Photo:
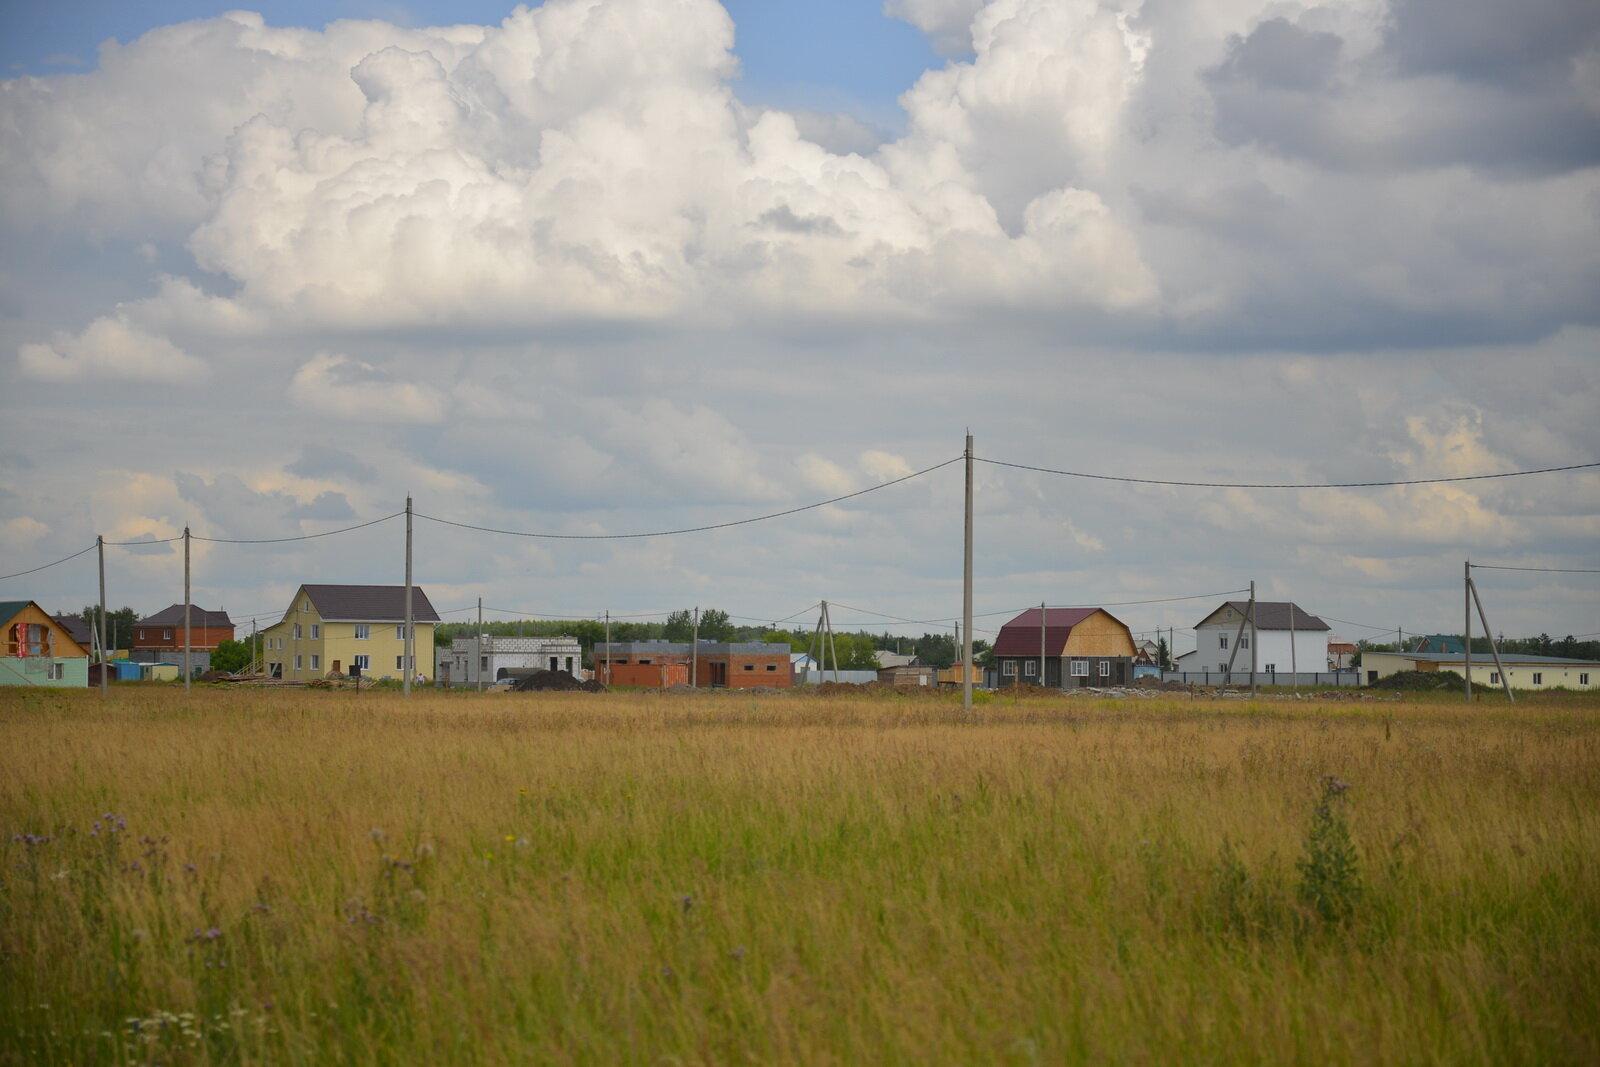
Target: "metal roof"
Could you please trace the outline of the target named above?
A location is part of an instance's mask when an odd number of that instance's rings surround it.
[[[1033,657],[1040,655],[1041,608],[1030,608],[1003,625],[993,648],[993,655],[1012,657],[1022,656]],[[1048,608],[1043,611],[1043,623],[1045,631],[1045,655],[1061,656],[1073,627],[1104,609],[1096,608]]]
[[[328,621],[383,622],[403,622],[405,615],[405,587],[401,585],[352,585],[306,584],[301,587],[323,619]],[[420,623],[436,623],[441,620],[421,586],[413,586],[413,621]]]
[[[1501,652],[1500,658],[1503,663],[1575,667],[1580,666],[1591,667],[1600,666],[1600,660],[1585,660],[1546,656]],[[1382,652],[1370,650],[1363,655],[1368,656],[1386,655],[1416,661],[1450,664],[1463,663],[1465,658],[1461,653]],[[1493,664],[1492,652],[1473,652],[1474,664]]]
[[[1291,630],[1291,611],[1294,624],[1292,628],[1298,631],[1327,631],[1331,629],[1323,620],[1307,613],[1292,602],[1270,602],[1258,600],[1255,604],[1257,630]],[[1209,620],[1226,608],[1232,608],[1242,614],[1248,613],[1249,602],[1229,600],[1225,602],[1206,616],[1197,626],[1205,625]]]
[[[138,620],[135,626],[161,627],[180,626],[184,623],[184,604],[174,604],[151,616]],[[211,611],[191,605],[190,616],[191,627],[230,627],[234,625],[225,610]]]

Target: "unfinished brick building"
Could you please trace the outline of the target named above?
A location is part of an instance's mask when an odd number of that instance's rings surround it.
[[[592,653],[595,677],[606,684],[650,686],[654,687],[681,684],[688,680],[676,670],[663,672],[649,669],[663,666],[680,667],[694,678],[698,686],[723,688],[790,687],[793,681],[789,645],[755,642],[701,642],[691,659],[691,643],[660,641],[596,643]],[[606,674],[609,657],[611,677]]]

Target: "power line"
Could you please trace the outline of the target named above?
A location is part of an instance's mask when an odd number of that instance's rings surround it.
[[[1529,470],[1462,476],[1437,477],[1399,480],[1334,483],[1247,483],[1191,481],[1120,476],[1056,469],[984,458],[973,456],[975,461],[991,465],[1084,479],[1140,484],[1203,488],[1292,489],[1367,488],[1449,483],[1508,478],[1587,469],[1600,467],[1600,461]]]
[[[1600,573],[1600,568],[1557,568],[1502,565],[1494,565],[1471,563],[1471,568],[1475,570],[1483,569],[1490,570],[1550,573]]]
[[[240,539],[211,537],[191,534],[193,540],[215,543],[238,544],[264,544],[281,543],[310,540],[351,532],[391,520],[405,514],[404,510],[385,516],[343,528],[316,533],[284,537]]]
[[[482,532],[529,538],[560,540],[607,540],[636,539],[715,531],[797,514],[855,498],[917,478],[961,461],[965,458],[958,456],[938,464],[892,480],[828,499],[784,510],[721,523],[676,529],[614,534],[568,534],[532,531],[522,531],[488,527],[431,516],[417,512],[415,517],[446,525]]]
[[[85,548],[58,560],[25,570],[0,576],[0,580],[4,580],[36,573],[75,559],[96,549],[97,545],[92,544]]]

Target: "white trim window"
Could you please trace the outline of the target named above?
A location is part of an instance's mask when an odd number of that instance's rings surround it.
[[[1024,675],[1027,677],[1036,677],[1038,672],[1038,662],[1034,660],[1030,659],[1024,662]]]
[[[1589,673],[1580,673],[1579,680],[1579,684],[1586,686],[1589,684]]]
[[[1276,667],[1275,663],[1264,664],[1263,671],[1267,673],[1276,673]]]
[[[1001,668],[1002,675],[1008,677],[1015,677],[1017,673],[1016,664],[1014,660],[1007,659],[1002,661]]]
[[[294,668],[297,672],[303,669],[303,656],[300,654],[295,654],[294,661],[295,665]]]
[[[364,672],[370,670],[370,656],[367,654],[355,654],[352,658],[352,665]]]
[[[1247,636],[1241,636],[1239,644],[1239,649],[1246,649],[1250,647],[1250,638]]]
[[[405,639],[405,628],[403,623],[395,625],[395,636],[397,640],[404,641]]]
[[[1496,685],[1500,683],[1500,676],[1498,672],[1491,672],[1490,679],[1490,685]]]
[[[51,662],[47,668],[47,680],[57,681],[64,680],[64,664],[57,662]]]
[[[1089,664],[1087,659],[1071,659],[1070,672],[1071,677],[1076,677],[1087,678],[1089,675]]]
[[[1224,650],[1228,649],[1229,645],[1229,637],[1225,634],[1219,635],[1220,644],[1220,648]]]
[[[405,668],[404,662],[405,658],[402,654],[396,656],[396,665],[395,669],[402,672]],[[413,668],[414,670],[414,657],[412,657]]]
[[[1111,665],[1108,660],[1101,660],[1098,665],[1099,678],[1108,678],[1110,675],[1110,669]]]
[[[370,637],[370,624],[358,623],[354,627],[354,638],[357,640],[368,640]]]
[[[173,640],[173,631],[170,629],[165,629],[163,632],[163,640]]]
[[[1542,684],[1542,672],[1534,672],[1532,676],[1532,684],[1537,685]]]
[[[314,671],[320,671],[320,654],[311,654],[311,669]]]
[[[299,623],[294,623],[292,635],[296,641],[302,640],[303,634],[302,625]]]
[[[316,623],[312,623],[310,626],[310,636],[312,640],[319,640],[321,636],[320,624]]]

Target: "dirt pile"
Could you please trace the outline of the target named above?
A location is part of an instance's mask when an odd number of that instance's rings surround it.
[[[1371,684],[1372,688],[1407,691],[1424,692],[1457,689],[1463,689],[1464,679],[1462,675],[1453,671],[1401,671]]]
[[[519,692],[551,691],[572,692],[605,692],[605,686],[597,681],[581,681],[569,673],[561,671],[538,670],[519,677],[511,687],[512,691]]]

